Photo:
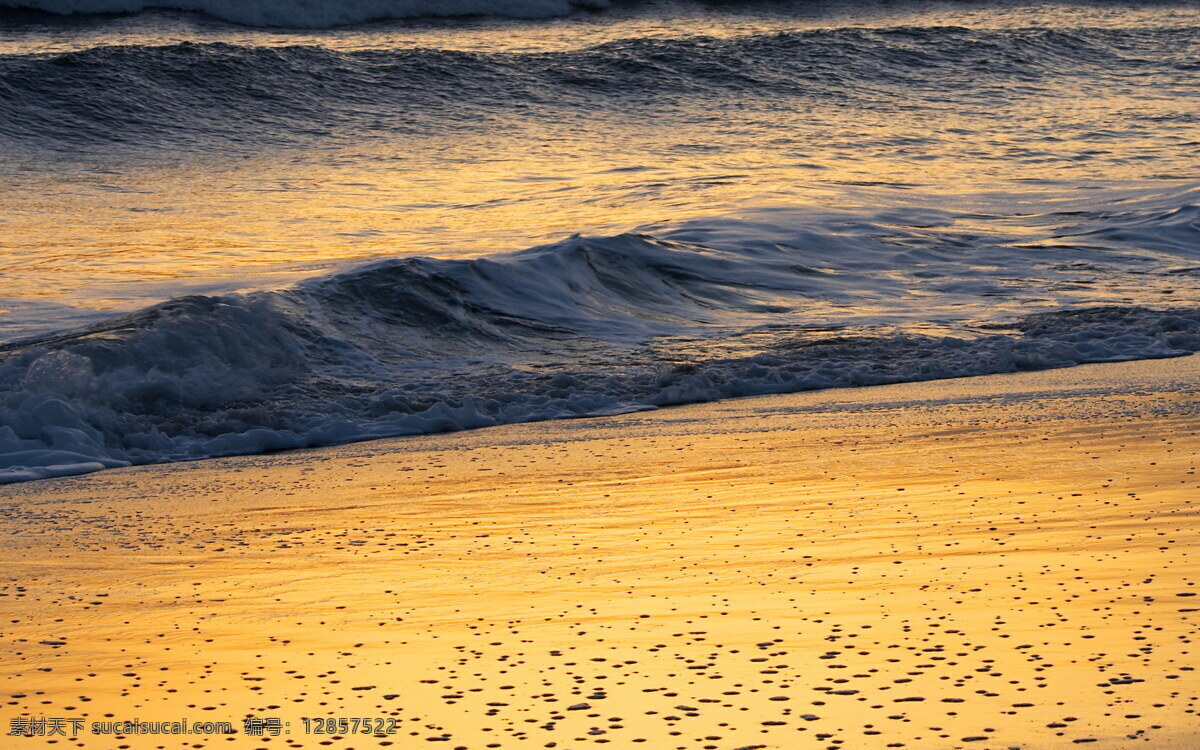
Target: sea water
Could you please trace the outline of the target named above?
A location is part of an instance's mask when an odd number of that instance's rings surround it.
[[[571,2],[567,0],[245,0],[0,0],[0,483],[77,473],[108,467],[273,450],[512,422],[595,415],[736,396],[940,378],[1190,353],[1200,348],[1200,3]]]

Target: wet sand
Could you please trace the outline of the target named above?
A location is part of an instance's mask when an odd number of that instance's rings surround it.
[[[0,717],[85,718],[79,737],[0,737],[0,747],[175,748],[191,747],[706,748],[1200,748],[1196,641],[1200,635],[1200,514],[1200,357],[1037,373],[741,400],[600,419],[535,424],[281,454],[132,469],[0,488],[5,567],[0,575]],[[92,721],[185,719],[232,722],[237,735],[95,737]],[[395,733],[313,733],[315,718],[395,718]],[[242,717],[280,718],[283,734],[252,737],[242,732]]]

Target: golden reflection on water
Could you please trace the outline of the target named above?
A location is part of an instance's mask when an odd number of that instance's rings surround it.
[[[518,143],[475,144],[475,148],[498,147],[485,158],[446,161],[405,153],[371,153],[344,165],[337,158],[265,159],[248,163],[183,163],[168,168],[131,166],[116,173],[80,173],[53,179],[41,175],[23,176],[9,194],[0,240],[0,296],[74,298],[94,304],[102,287],[117,301],[142,294],[126,284],[172,280],[204,286],[272,285],[349,261],[399,255],[469,256],[510,251],[576,234],[611,234],[641,226],[771,205],[826,206],[839,209],[925,201],[934,207],[943,199],[1013,187],[1010,178],[1119,180],[1143,176],[1140,164],[1089,169],[1073,156],[1086,148],[1085,141],[1058,142],[1052,151],[1022,156],[1019,168],[996,160],[996,154],[956,157],[946,151],[972,152],[966,136],[926,147],[905,123],[878,121],[870,125],[875,148],[852,154],[843,148],[805,148],[803,142],[756,147],[752,142],[715,154],[705,152],[703,133],[694,133],[693,143],[657,144],[658,152],[625,153],[602,146],[643,135],[612,128],[570,153]],[[1073,187],[1022,188],[1034,202],[1071,196]]]
[[[313,145],[243,153],[147,151],[118,143],[105,156],[53,158],[13,154],[4,175],[6,207],[0,230],[0,297],[49,299],[92,306],[128,306],[185,292],[282,285],[298,277],[361,259],[412,254],[464,256],[513,250],[579,233],[612,233],[647,224],[774,204],[852,208],[919,199],[931,206],[975,192],[1026,192],[1035,204],[1016,213],[1037,213],[1037,202],[1101,183],[1189,177],[1193,159],[1192,98],[1169,86],[1145,87],[1120,74],[1044,77],[1010,90],[999,112],[986,91],[968,91],[950,82],[946,91],[917,92],[925,108],[908,117],[903,101],[863,98],[841,102],[741,97],[691,103],[656,118],[644,108],[582,113],[574,118],[497,111],[494,121],[443,134],[356,130]],[[351,47],[367,38],[382,47],[402,46],[401,38],[433,47],[468,38],[483,46],[557,48],[555,39],[593,39],[580,28],[621,38],[648,32],[642,20],[568,20],[541,25],[502,25],[465,32],[459,27],[337,31],[307,36],[225,30],[229,35]],[[926,22],[1028,28],[1033,20],[1082,25],[1196,22],[1196,11],[1169,9],[1138,11],[1074,8],[927,12]],[[765,18],[714,23],[722,34],[820,27],[827,17],[814,20]],[[153,31],[120,20],[130,42],[152,42]],[[663,33],[683,34],[679,20],[663,22]],[[1133,121],[1152,115],[1158,124],[1152,132]],[[878,25],[904,23],[907,17],[879,16]]]
[[[23,26],[8,32],[0,28],[0,54],[60,53],[106,44],[143,44],[166,45],[192,41],[264,46],[314,45],[345,51],[388,49],[441,49],[488,53],[498,52],[529,53],[571,50],[633,38],[671,39],[686,35],[701,35],[724,39],[783,31],[805,31],[848,27],[947,26],[988,29],[1050,28],[1067,25],[1120,29],[1141,25],[1181,26],[1195,23],[1194,9],[1163,4],[1144,8],[1116,2],[1108,6],[1080,2],[940,4],[905,6],[889,2],[817,0],[780,9],[768,3],[723,9],[718,15],[702,4],[647,3],[531,23],[520,19],[468,18],[445,20],[414,20],[319,30],[256,28],[204,23],[202,17],[179,14],[115,16],[102,26],[75,26],[65,31],[53,24]]]

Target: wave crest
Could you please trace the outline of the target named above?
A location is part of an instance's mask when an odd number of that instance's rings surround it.
[[[469,127],[518,106],[536,116],[558,117],[562,111],[606,111],[614,105],[652,108],[657,117],[694,104],[697,96],[759,98],[766,104],[789,98],[816,98],[841,104],[886,99],[914,90],[941,89],[948,76],[970,75],[1002,86],[1037,81],[1052,71],[1137,68],[1140,55],[1182,48],[1195,38],[1196,29],[1050,31],[1046,30],[976,31],[953,27],[848,29],[772,33],[738,38],[634,39],[578,50],[547,53],[479,53],[429,49],[338,51],[317,47],[255,47],[223,43],[111,46],[66,53],[0,56],[1,135],[51,146],[127,142],[142,144],[195,138],[261,146],[341,136],[358,140],[378,131],[383,121],[393,133],[444,132],[446,128]]]

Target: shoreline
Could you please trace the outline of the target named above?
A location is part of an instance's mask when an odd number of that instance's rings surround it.
[[[1194,721],[1200,682],[1190,665],[1200,566],[1187,549],[1197,530],[1200,356],[746,398],[609,417],[520,424],[278,453],[129,468],[0,487],[8,565],[2,592],[5,715],[231,721],[250,715],[289,721],[290,736],[235,739],[235,746],[454,747],[585,747],[591,743],[659,748],[930,748],[1185,747],[1200,740]],[[396,734],[306,735],[304,719],[342,716],[396,718]],[[163,738],[128,736],[128,747],[158,747]],[[109,747],[102,736],[79,736],[78,747]],[[222,746],[225,738],[190,736],[189,745]]]

